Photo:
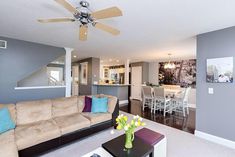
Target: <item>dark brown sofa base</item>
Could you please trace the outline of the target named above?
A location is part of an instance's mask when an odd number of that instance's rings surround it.
[[[76,131],[69,134],[64,135],[52,140],[47,141],[19,151],[19,157],[33,157],[41,155],[53,150],[60,148],[66,145],[88,136],[98,132],[109,128],[113,126],[116,127],[116,119],[119,113],[119,104],[118,101],[114,111],[112,115],[112,120],[111,120],[91,126],[91,127]]]

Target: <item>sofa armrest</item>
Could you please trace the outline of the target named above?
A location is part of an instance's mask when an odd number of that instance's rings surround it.
[[[117,102],[114,110],[112,114],[112,122],[115,129],[117,127],[116,120],[117,116],[118,118],[119,112],[119,101],[117,98]]]

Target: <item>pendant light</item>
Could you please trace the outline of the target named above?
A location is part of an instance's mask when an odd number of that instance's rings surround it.
[[[169,52],[168,57],[169,55],[169,61],[164,65],[164,69],[175,69],[176,66],[175,65],[172,61],[172,64],[170,60],[171,58],[170,59],[171,55]]]

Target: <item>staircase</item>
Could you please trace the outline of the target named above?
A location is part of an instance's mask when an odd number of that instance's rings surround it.
[[[64,85],[64,81],[59,81],[53,77],[52,76],[48,76],[48,85],[51,86],[63,86]]]

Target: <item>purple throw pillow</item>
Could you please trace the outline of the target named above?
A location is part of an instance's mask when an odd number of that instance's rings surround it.
[[[82,112],[91,112],[92,104],[92,98],[87,96],[85,96],[85,104],[84,108]]]

